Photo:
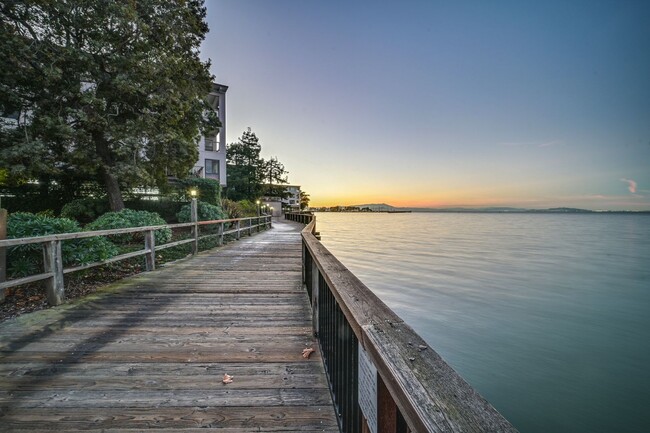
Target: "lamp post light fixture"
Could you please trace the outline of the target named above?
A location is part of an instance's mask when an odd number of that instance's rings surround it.
[[[190,191],[191,201],[190,206],[191,204],[190,211],[190,218],[192,222],[194,222],[198,221],[198,213],[197,198],[198,192],[196,188],[191,188]]]
[[[260,200],[256,200],[257,209],[258,217],[260,216]]]
[[[273,212],[274,208],[272,206],[268,209],[270,209],[270,213],[271,217],[273,216]]]

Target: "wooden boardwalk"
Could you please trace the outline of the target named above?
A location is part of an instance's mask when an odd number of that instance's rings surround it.
[[[79,301],[23,316],[0,324],[0,431],[105,431],[136,432],[151,428],[188,432],[216,429],[232,432],[274,431],[339,431],[318,349],[306,360],[301,355],[305,347],[318,348],[312,335],[309,303],[301,282],[301,243],[298,224],[278,220],[273,229],[176,263],[167,267],[129,279]],[[233,376],[233,383],[222,384],[224,373]]]

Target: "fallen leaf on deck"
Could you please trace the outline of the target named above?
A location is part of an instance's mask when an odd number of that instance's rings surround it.
[[[304,358],[308,359],[313,352],[316,351],[312,348],[305,348],[307,349],[303,349],[302,354],[303,358]]]
[[[224,374],[224,376],[222,382],[225,384],[232,383],[233,381],[233,376],[227,375],[229,374]]]

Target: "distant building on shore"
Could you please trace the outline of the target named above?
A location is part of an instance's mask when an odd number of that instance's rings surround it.
[[[287,198],[282,200],[283,208],[289,208],[290,211],[300,211],[301,191],[301,185],[285,185],[285,189],[288,194]]]
[[[284,212],[295,212],[300,210],[301,190],[301,185],[282,185],[285,189],[286,197],[278,197],[264,196],[262,199],[262,204],[273,208],[273,216],[279,216]]]
[[[227,175],[226,168],[226,92],[229,86],[213,83],[212,90],[208,95],[208,102],[216,111],[222,126],[215,135],[202,136],[198,144],[199,148],[199,158],[192,170],[192,175],[197,177],[214,179],[219,181],[222,187],[226,186]]]

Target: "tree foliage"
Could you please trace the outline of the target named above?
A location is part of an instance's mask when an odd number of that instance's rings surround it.
[[[237,142],[228,145],[227,154],[227,182],[226,195],[229,199],[238,201],[248,200],[253,202],[263,195],[267,196],[287,198],[288,194],[282,185],[288,183],[286,170],[283,164],[275,156],[267,160],[260,157],[261,147],[258,138],[251,128],[247,128]]]
[[[255,133],[249,127],[240,137],[238,142],[230,144],[227,149],[227,197],[232,200],[254,200],[260,196],[262,192],[262,173],[261,166],[264,161],[260,158],[261,146]]]
[[[112,1],[94,0],[63,1],[59,0],[3,2],[0,8],[0,105],[5,121],[0,127],[0,169],[5,169],[14,182],[36,179],[74,185],[92,180],[104,185],[112,210],[123,208],[122,190],[128,187],[165,184],[167,173],[185,174],[198,158],[196,143],[200,131],[214,130],[220,125],[214,112],[208,107],[205,97],[211,89],[209,63],[199,60],[199,46],[208,31],[203,0],[170,1],[166,0]]]
[[[310,197],[310,195],[309,194],[305,192],[301,192],[300,197],[300,210],[303,210],[309,207]]]
[[[265,196],[274,197],[286,198],[290,196],[283,185],[288,183],[287,176],[288,173],[282,163],[278,161],[277,157],[273,157],[268,160],[262,160],[260,167],[263,183],[263,192]]]

